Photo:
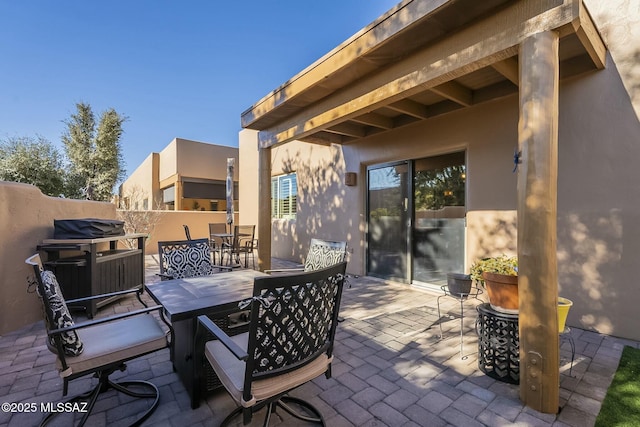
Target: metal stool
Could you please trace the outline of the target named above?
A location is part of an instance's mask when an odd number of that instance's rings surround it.
[[[447,285],[440,286],[444,293],[437,298],[438,320],[441,316],[440,307],[440,299],[444,297],[450,297],[460,301],[460,355],[462,359],[467,358],[463,354],[463,330],[464,308],[464,302],[469,299],[475,299],[481,302],[483,301],[478,297],[483,291],[479,288],[475,286],[472,286],[470,292],[466,293],[451,293]],[[439,321],[440,333],[440,339],[443,339],[442,322]]]
[[[564,330],[560,333],[560,347],[561,347],[564,340],[568,341],[570,345],[571,349],[571,359],[570,370],[569,374],[571,377],[572,373],[572,369],[574,361],[575,355],[575,342],[571,334],[571,330],[570,328],[565,326]]]

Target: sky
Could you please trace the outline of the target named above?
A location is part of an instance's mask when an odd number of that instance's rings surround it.
[[[82,102],[90,104],[96,116],[111,108],[127,118],[120,142],[127,176],[152,152],[159,152],[176,137],[237,147],[241,113],[263,97],[397,4],[401,0],[325,0],[321,1],[279,0],[108,0],[0,0],[0,140],[16,137],[43,137],[63,151],[61,137],[66,128],[64,123],[76,110],[76,104]]]

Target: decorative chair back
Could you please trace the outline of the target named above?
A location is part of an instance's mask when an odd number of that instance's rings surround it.
[[[332,241],[323,240],[315,238],[311,240],[309,252],[305,261],[304,271],[312,271],[322,269],[332,265],[340,263],[344,261],[346,256],[346,242]]]
[[[204,238],[182,241],[162,241],[158,242],[158,252],[160,260],[160,276],[169,276],[175,279],[209,275],[215,273],[219,267],[215,266],[212,262],[210,252],[209,239]]]
[[[45,284],[43,280],[43,276],[44,270],[40,256],[36,254],[27,259],[25,262],[33,267],[36,291],[40,298],[42,305],[44,322],[47,332],[66,326],[72,325],[73,321],[62,295],[59,286],[53,285],[53,278]],[[52,335],[46,342],[48,349],[53,353],[61,356],[64,361],[65,348],[63,338],[73,346],[78,341],[76,332]],[[45,277],[51,277],[53,272],[45,273]],[[45,296],[50,294],[50,298]],[[46,285],[48,289],[44,289]]]
[[[301,369],[312,362],[316,363],[320,362],[320,374],[325,373],[329,378],[333,346],[346,269],[346,261],[321,270],[286,276],[267,276],[255,278],[247,348],[248,358],[245,369],[244,400],[249,402],[252,398],[251,385],[253,381],[277,376]]]

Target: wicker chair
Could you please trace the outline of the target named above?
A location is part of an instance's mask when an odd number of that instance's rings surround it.
[[[65,301],[54,274],[43,269],[40,256],[36,254],[27,259],[26,263],[33,267],[37,292],[42,302],[47,332],[47,346],[57,357],[56,364],[63,381],[63,396],[67,395],[69,381],[92,374],[98,378],[98,383],[93,389],[85,393],[71,398],[64,402],[63,406],[87,401],[79,425],[84,425],[91,413],[99,394],[112,388],[130,396],[150,400],[147,409],[130,425],[139,425],[153,413],[159,403],[159,391],[155,385],[146,381],[129,381],[113,382],[108,378],[113,372],[126,370],[125,362],[167,347],[173,334],[171,326],[165,323],[169,332],[165,332],[151,312],[156,311],[163,321],[161,306],[148,307],[130,312],[75,324],[65,303],[79,302],[129,293],[135,293],[139,300],[144,305],[140,297],[141,289],[112,293]],[[60,412],[52,412],[45,417],[40,425],[44,426]]]
[[[177,241],[162,241],[158,242],[158,252],[160,260],[160,277],[164,280],[203,276],[213,274],[222,270],[229,271],[230,267],[213,264],[211,260],[209,240],[205,238],[199,239]]]
[[[227,416],[221,425],[227,425],[242,412],[244,425],[249,423],[254,413],[266,407],[266,417],[264,425],[268,425],[270,415],[279,407],[296,418],[324,424],[322,414],[308,402],[287,395],[291,390],[322,375],[330,378],[334,340],[344,281],[346,261],[325,269],[293,275],[275,276],[262,276],[254,279],[253,297],[240,303],[241,308],[251,307],[249,332],[230,337],[206,316],[198,317],[197,349],[203,342],[208,332],[217,338],[204,344],[204,355],[227,391],[239,406]],[[203,355],[196,354],[198,364]]]

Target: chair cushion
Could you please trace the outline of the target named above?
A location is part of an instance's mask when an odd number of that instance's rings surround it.
[[[94,370],[99,367],[126,360],[166,347],[167,343],[166,335],[152,314],[141,314],[136,316],[83,328],[78,330],[79,337],[84,343],[84,351],[81,355],[74,357],[67,357],[66,361],[69,369],[60,373],[62,377]],[[58,360],[58,368],[62,369],[61,365]]]
[[[45,295],[40,297],[46,298],[53,313],[53,328],[60,328],[74,326],[74,322],[64,299],[55,275],[52,271],[41,271],[41,276]],[[69,356],[77,356],[83,352],[83,342],[78,337],[76,331],[60,333],[65,354]]]
[[[243,401],[243,396],[245,368],[245,362],[237,359],[220,341],[215,340],[205,343],[205,355],[221,382],[235,401],[247,408],[253,405],[257,402],[295,388],[325,373],[333,360],[324,353],[305,366],[290,372],[270,378],[254,381],[252,385],[252,391],[253,399],[248,402]],[[246,350],[248,342],[248,332],[231,337],[240,347]]]
[[[309,250],[306,260],[305,259],[304,271],[316,271],[342,262],[345,257],[345,249],[324,244],[312,244]]]
[[[214,268],[211,262],[210,253],[210,248],[207,243],[200,245],[189,246],[168,251],[163,253],[164,261],[166,264],[165,274],[172,276],[175,279],[202,276],[214,273]]]

